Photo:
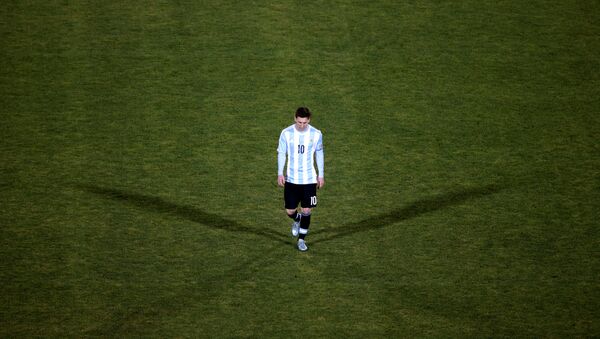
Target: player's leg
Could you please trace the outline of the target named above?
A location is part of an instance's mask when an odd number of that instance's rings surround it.
[[[299,239],[304,239],[307,235],[310,224],[312,209],[310,208],[302,208],[301,211],[300,227],[299,232]]]
[[[299,228],[301,220],[301,213],[296,210],[286,209],[286,213],[289,218],[293,220],[291,227],[291,233],[293,237],[297,237],[299,234]]]
[[[297,185],[292,184],[286,182],[284,188],[284,198],[286,215],[293,220],[291,232],[294,237],[298,236],[300,223],[301,213],[297,212],[297,207],[301,199],[301,197],[298,193]]]
[[[304,192],[303,193],[303,197],[301,203],[301,216],[299,230],[299,238],[298,247],[302,252],[308,249],[305,243],[305,239],[308,232],[311,220],[312,209],[317,206],[316,184],[309,185],[303,185]]]

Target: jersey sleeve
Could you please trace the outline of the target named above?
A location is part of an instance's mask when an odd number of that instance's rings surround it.
[[[318,173],[318,177],[323,178],[324,178],[324,154],[322,138],[322,134],[319,134],[319,136],[316,147],[316,161]]]
[[[283,175],[283,172],[285,164],[287,149],[287,143],[285,137],[285,132],[282,132],[279,139],[279,144],[277,149],[278,155],[278,175]]]
[[[280,134],[279,142],[277,150],[278,153],[284,153],[284,155],[287,151],[287,143],[285,135],[285,131],[282,131],[281,136]]]
[[[322,133],[320,133],[319,132],[318,137],[315,150],[318,151],[322,151],[323,149]]]

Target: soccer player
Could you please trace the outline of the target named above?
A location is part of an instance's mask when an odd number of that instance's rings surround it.
[[[284,195],[285,209],[289,218],[293,219],[291,232],[294,237],[298,237],[297,247],[301,252],[308,249],[305,240],[310,224],[312,209],[317,206],[317,188],[324,187],[324,157],[321,131],[310,125],[311,113],[307,107],[299,107],[295,114],[295,123],[282,131],[279,139],[278,154],[278,185],[284,187]],[[284,167],[286,167],[286,174],[284,177]],[[318,173],[315,171],[315,161]],[[301,209],[297,211],[300,204]]]

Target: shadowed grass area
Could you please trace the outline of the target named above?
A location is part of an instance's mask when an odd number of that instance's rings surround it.
[[[248,233],[268,238],[274,241],[288,243],[281,234],[264,228],[254,228],[242,225],[238,222],[221,217],[217,214],[205,212],[200,209],[173,203],[160,198],[141,194],[122,191],[114,189],[104,188],[93,186],[82,186],[81,188],[89,192],[111,199],[123,202],[156,213],[168,214],[177,218],[181,218],[201,224],[205,226],[230,232]]]
[[[354,221],[340,226],[327,228],[321,231],[323,234],[334,233],[324,238],[318,238],[313,242],[323,242],[345,236],[350,236],[356,233],[365,232],[382,228],[396,223],[400,223],[408,219],[414,218],[426,213],[432,212],[463,203],[469,200],[496,193],[501,189],[495,185],[489,185],[481,187],[456,190],[437,196],[416,201],[396,210],[364,219],[359,221]]]

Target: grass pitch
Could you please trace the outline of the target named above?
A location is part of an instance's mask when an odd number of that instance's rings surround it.
[[[600,192],[599,103],[600,6],[592,1],[520,1],[443,3],[379,1],[235,2],[73,2],[11,1],[0,8],[1,56],[0,81],[2,122],[0,126],[0,336],[5,337],[535,337],[591,337],[600,335],[600,239],[598,230]],[[282,207],[282,191],[276,185],[276,146],[280,130],[292,122],[294,108],[304,105],[314,110],[313,124],[324,132],[326,179],[308,237],[309,253],[296,251]]]

